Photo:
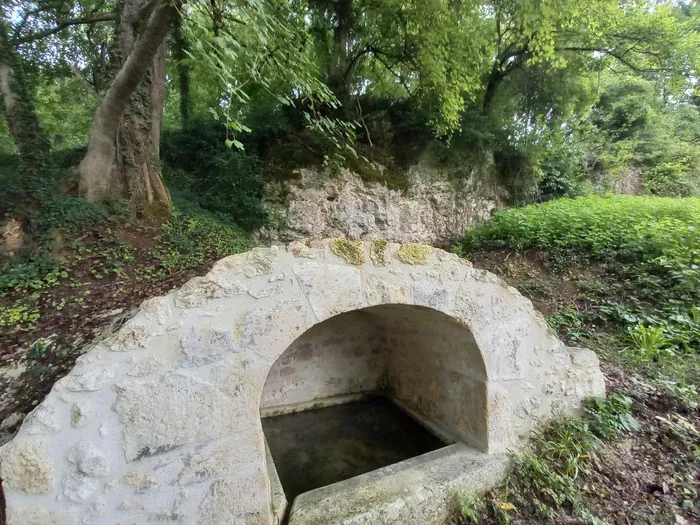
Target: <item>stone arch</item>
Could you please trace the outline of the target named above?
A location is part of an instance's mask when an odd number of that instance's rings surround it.
[[[452,317],[432,308],[402,304],[384,304],[338,314],[314,325],[295,340],[276,360],[271,367],[264,385],[260,406],[262,415],[275,415],[335,404],[365,395],[381,393],[391,398],[449,442],[461,441],[483,451],[488,449],[486,398],[486,375],[483,357],[469,328]]]
[[[267,471],[259,408],[266,379],[277,358],[304,332],[334,316],[358,310],[369,315],[399,307],[446,317],[450,326],[461,326],[473,336],[482,366],[475,373],[482,385],[486,417],[479,438],[463,435],[492,457],[517,444],[531,430],[534,420],[545,420],[557,411],[575,409],[586,396],[603,394],[602,376],[593,352],[567,348],[548,332],[545,321],[517,291],[452,254],[423,245],[329,240],[256,249],[220,260],[206,276],[194,278],[175,293],[145,301],[136,316],[111,337],[95,345],[27,418],[16,437],[0,450],[0,475],[4,477],[10,525],[32,523],[90,524],[149,523],[167,516],[188,524],[244,523],[250,525],[272,523],[270,478]],[[436,513],[424,496],[429,491],[437,505],[446,505],[446,496],[466,468],[478,461],[458,447],[450,463],[433,468],[431,481],[413,482],[411,495],[387,495],[387,505],[402,497],[407,514],[396,518],[406,523],[419,523],[416,512]]]

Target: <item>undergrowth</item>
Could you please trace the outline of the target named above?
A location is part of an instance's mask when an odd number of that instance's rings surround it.
[[[494,519],[499,523],[510,524],[518,513],[533,514],[543,519],[552,519],[560,509],[567,509],[584,523],[597,524],[604,523],[587,508],[582,487],[585,483],[592,459],[604,442],[639,429],[639,424],[631,413],[632,399],[621,394],[612,394],[605,399],[597,398],[589,400],[581,418],[560,418],[548,424],[531,440],[529,448],[513,456],[513,467],[504,484],[484,497],[480,497],[464,492],[456,492],[457,513],[463,523],[478,523],[483,519]]]
[[[689,408],[695,407],[700,399],[700,295],[700,198],[677,199],[653,197],[615,196],[588,196],[575,199],[565,199],[499,212],[486,224],[466,234],[455,247],[456,252],[466,256],[481,250],[499,248],[521,252],[533,249],[547,252],[550,270],[562,272],[589,263],[601,264],[606,274],[599,283],[591,283],[580,291],[582,301],[552,315],[549,323],[562,337],[573,342],[603,349],[603,354],[608,360],[631,367]]]
[[[64,213],[72,204],[57,207],[53,213],[63,214],[60,220],[51,223],[50,235],[28,253],[0,258],[0,335],[33,331],[37,323],[48,310],[61,310],[68,301],[82,302],[89,299],[90,287],[99,282],[107,283],[121,281],[144,282],[157,282],[173,275],[228,255],[248,250],[254,245],[252,238],[227,216],[202,209],[197,203],[186,199],[175,193],[173,211],[168,221],[157,231],[151,247],[145,248],[130,245],[119,237],[119,232],[131,228],[106,211],[99,210],[99,221],[90,213]],[[61,243],[60,257],[55,252],[57,241]],[[61,288],[61,298],[51,298]],[[115,203],[112,208],[118,210],[120,203]]]
[[[196,203],[174,195],[175,205],[171,217],[163,226],[163,233],[155,238],[158,243],[150,253],[155,258],[162,269],[170,273],[202,265],[208,260],[215,260],[228,255],[245,251],[254,246],[252,238],[235,223],[224,215],[206,211]]]

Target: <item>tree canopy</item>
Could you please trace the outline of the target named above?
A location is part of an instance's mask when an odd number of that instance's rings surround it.
[[[194,123],[221,126],[223,146],[250,152],[289,134],[306,137],[326,161],[341,165],[350,157],[365,159],[372,149],[393,147],[398,135],[421,137],[452,150],[492,154],[501,176],[512,182],[527,178],[526,199],[543,193],[532,186],[550,176],[562,153],[570,179],[607,170],[612,175],[636,168],[648,174],[648,191],[695,192],[698,166],[696,158],[700,64],[700,10],[694,2],[671,0],[244,0],[229,2],[222,0],[15,0],[4,2],[0,12],[0,74],[4,119],[0,131],[4,151],[18,151],[29,174],[40,172],[49,150],[87,147],[76,169],[81,195],[97,203],[111,197],[128,198],[136,215],[168,213],[169,195],[161,179],[160,130],[189,129]],[[673,178],[677,182],[658,184],[658,178]]]

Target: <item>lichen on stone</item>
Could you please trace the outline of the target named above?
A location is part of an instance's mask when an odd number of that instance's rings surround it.
[[[397,259],[405,264],[418,265],[426,264],[429,257],[433,251],[433,248],[427,245],[407,243],[402,245],[399,249],[396,254]]]
[[[363,242],[358,240],[338,239],[334,239],[330,244],[331,251],[336,255],[342,258],[347,262],[354,265],[361,265],[365,263],[365,255]]]
[[[376,240],[371,243],[370,249],[370,257],[375,266],[388,266],[389,262],[388,242],[385,240]]]

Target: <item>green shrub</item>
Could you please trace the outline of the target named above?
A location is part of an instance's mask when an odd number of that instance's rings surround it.
[[[590,259],[599,259],[610,257],[639,260],[662,255],[689,242],[693,245],[697,240],[697,230],[700,226],[700,198],[679,199],[627,196],[587,196],[574,199],[564,199],[499,212],[485,225],[469,232],[460,242],[466,254],[475,249],[499,246],[522,250],[533,248],[558,248],[574,251]],[[689,255],[698,256],[694,252],[695,246],[691,246]]]
[[[583,313],[576,307],[557,313],[550,318],[550,324],[569,340],[587,342],[602,325],[624,343],[612,357],[634,367],[689,407],[700,401],[696,384],[700,379],[700,305],[700,199],[621,196],[588,196],[574,199],[565,199],[499,212],[486,224],[468,233],[456,246],[456,252],[468,255],[476,250],[498,247],[520,251],[535,249],[547,251],[554,269],[590,261],[602,262],[607,271],[609,288],[594,299],[601,302],[598,306]]]
[[[174,206],[172,216],[163,226],[164,233],[157,238],[159,244],[152,252],[153,256],[160,260],[161,265],[166,272],[171,273],[202,265],[208,260],[221,258],[225,256],[245,251],[253,247],[254,243],[249,235],[223,214],[216,214],[203,209],[196,203],[185,199],[176,192],[173,196]]]
[[[254,230],[265,224],[267,217],[262,204],[263,192],[262,164],[255,152],[241,151],[227,146],[225,142],[225,128],[219,123],[194,126],[178,133],[164,134],[162,147],[167,183],[184,191],[192,192],[201,206],[210,211],[227,215],[240,226],[248,230]]]

